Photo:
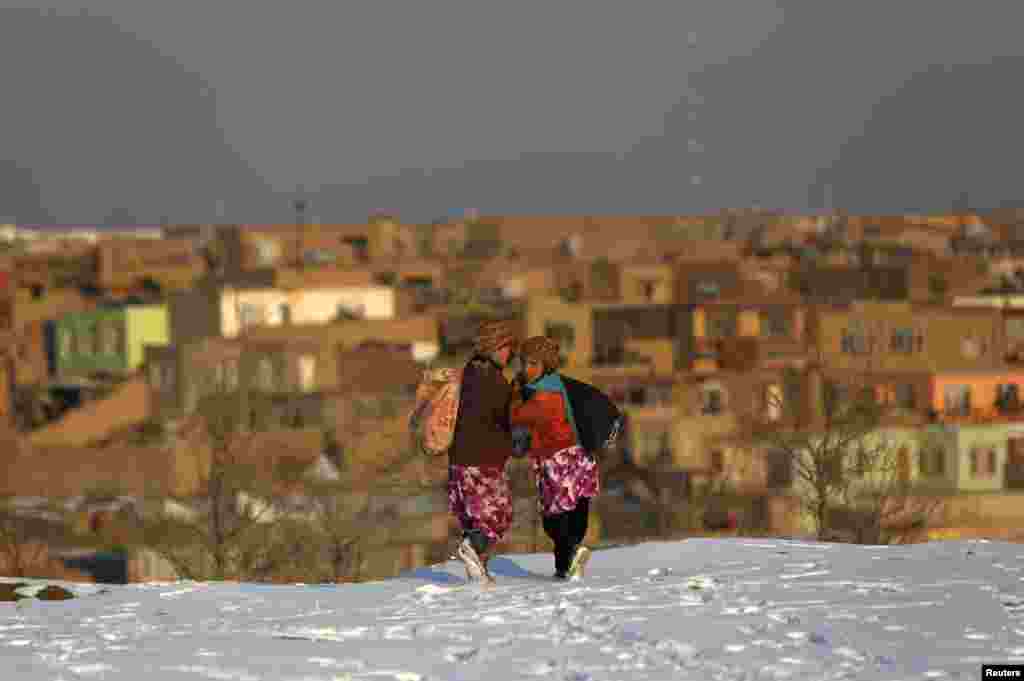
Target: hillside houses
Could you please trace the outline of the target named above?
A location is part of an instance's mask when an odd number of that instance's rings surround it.
[[[292,437],[313,459],[329,450],[364,471],[389,461],[396,472],[408,466],[404,419],[419,370],[427,365],[457,365],[466,358],[477,323],[490,318],[517,318],[525,335],[548,334],[561,344],[565,373],[602,387],[629,418],[618,454],[638,468],[679,473],[692,483],[726,481],[751,494],[785,494],[790,477],[762,452],[729,440],[746,420],[793,418],[816,429],[823,397],[866,382],[887,411],[885,427],[905,441],[908,472],[948,492],[999,491],[1024,487],[1024,432],[1018,424],[1024,325],[1015,296],[984,294],[1013,256],[998,249],[1011,227],[962,216],[791,216],[750,212],[700,216],[486,216],[415,226],[381,215],[360,224],[167,226],[159,240],[121,230],[74,239],[74,248],[22,248],[12,236],[6,266],[0,261],[0,337],[12,351],[0,356],[0,415],[20,425],[18,437],[54,448],[88,404],[139,393],[136,429],[163,433],[151,451],[177,452],[168,472],[188,468],[181,453],[192,423],[212,401],[229,402],[241,427],[267,438]],[[117,409],[91,409],[87,437],[70,438],[83,450],[102,442],[123,452],[138,434],[112,415]],[[70,385],[102,384],[91,398],[65,398]],[[84,462],[114,460],[82,453]],[[74,447],[63,447],[61,456],[74,458]],[[52,243],[72,243],[54,232]]]

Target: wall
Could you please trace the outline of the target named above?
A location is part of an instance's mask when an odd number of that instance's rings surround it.
[[[977,311],[955,310],[934,306],[911,306],[905,303],[856,303],[846,308],[819,308],[815,338],[828,366],[840,368],[864,368],[866,361],[883,370],[965,371],[998,367],[1001,363],[1001,323],[997,312],[985,310]],[[842,331],[856,320],[861,321],[868,334],[876,337],[875,352],[856,355],[841,352]],[[890,347],[891,335],[896,328],[911,328],[924,335],[923,348],[918,352],[916,344],[912,353],[891,352]],[[965,357],[962,345],[963,338],[971,333],[979,335],[987,345],[986,352],[975,358]]]
[[[625,342],[625,349],[639,354],[650,358],[654,362],[650,365],[656,375],[670,375],[674,372],[675,358],[675,342],[671,339],[633,339],[627,338]]]
[[[59,376],[85,376],[97,372],[121,373],[127,369],[127,356],[117,348],[111,353],[103,352],[102,338],[97,342],[98,352],[92,352],[92,340],[101,324],[109,324],[117,327],[124,336],[127,348],[127,330],[125,324],[126,315],[123,308],[100,308],[92,311],[70,314],[57,321],[54,335],[52,339],[55,344],[56,372]]]
[[[386,287],[355,287],[331,289],[301,289],[293,291],[274,289],[254,289],[246,290],[224,289],[221,298],[222,333],[226,337],[236,337],[240,329],[239,309],[244,304],[262,306],[264,310],[264,324],[277,327],[283,324],[281,306],[285,304],[290,306],[291,324],[324,324],[335,320],[339,304],[355,309],[362,308],[367,319],[390,319],[395,317],[396,299],[394,288]]]
[[[108,397],[90,402],[80,408],[69,411],[57,421],[33,432],[29,437],[29,442],[36,446],[85,446],[92,442],[104,439],[114,432],[139,423],[150,417],[150,394],[148,384],[144,378],[138,377],[123,383]]]
[[[539,297],[528,300],[526,307],[526,337],[544,335],[546,323],[569,323],[575,328],[575,341],[573,349],[563,348],[563,353],[567,356],[567,366],[589,367],[593,357],[593,339],[592,306],[584,303],[568,303],[553,297]]]
[[[653,264],[647,265],[630,264],[621,266],[620,300],[624,303],[641,304],[645,303],[664,304],[672,303],[675,291],[674,274],[674,266]],[[646,280],[655,283],[653,297],[649,299],[643,295],[642,285]]]
[[[945,394],[947,386],[968,385],[970,389],[972,411],[979,410],[983,412],[990,413],[994,411],[998,385],[1013,383],[1018,385],[1020,390],[1024,390],[1024,372],[1001,372],[981,374],[954,374],[944,373],[933,377],[932,401],[931,407],[941,412],[946,408],[945,399]]]
[[[126,322],[126,330],[127,370],[135,370],[142,365],[144,358],[144,349],[145,345],[163,346],[168,344],[170,340],[167,306],[161,305],[151,306],[132,306],[125,309]]]
[[[991,491],[1003,489],[1005,480],[1005,465],[1007,458],[1007,444],[1009,428],[1007,424],[985,424],[958,427],[956,472],[957,471],[958,488],[962,491]],[[996,454],[995,472],[991,475],[983,475],[975,476],[971,474],[971,452],[974,447],[993,448]]]

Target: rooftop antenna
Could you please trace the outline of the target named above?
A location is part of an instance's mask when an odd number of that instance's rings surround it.
[[[302,250],[305,225],[305,214],[308,204],[304,196],[304,187],[300,184],[297,189],[296,197],[293,201],[293,207],[295,211],[296,219],[296,263],[298,269],[303,269],[304,264]]]

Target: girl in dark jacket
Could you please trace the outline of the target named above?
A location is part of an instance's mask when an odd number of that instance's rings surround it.
[[[506,464],[514,454],[509,411],[514,392],[502,372],[515,354],[519,340],[515,323],[508,321],[484,322],[479,328],[475,344],[475,353],[464,369],[458,413],[453,442],[449,452],[448,498],[450,511],[458,520],[463,532],[463,539],[456,551],[456,557],[462,561],[471,580],[494,583],[487,566],[495,545],[503,540],[512,523],[512,502]]]
[[[554,543],[555,577],[561,579],[580,578],[591,552],[582,543],[587,530],[590,500],[599,493],[599,476],[596,461],[581,447],[574,415],[558,370],[560,363],[560,347],[556,342],[541,335],[524,341],[520,348],[527,383],[520,387],[521,398],[513,401],[511,412],[512,425],[529,427],[532,446],[529,455],[538,488],[538,503],[545,531]]]

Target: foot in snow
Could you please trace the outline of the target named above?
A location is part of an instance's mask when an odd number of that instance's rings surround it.
[[[468,539],[464,539],[459,545],[456,554],[457,558],[464,564],[466,571],[468,580],[493,584],[494,580],[486,570],[477,553]]]
[[[580,544],[575,551],[567,575],[569,579],[578,579],[583,577],[585,566],[590,557],[591,553],[590,549]]]

